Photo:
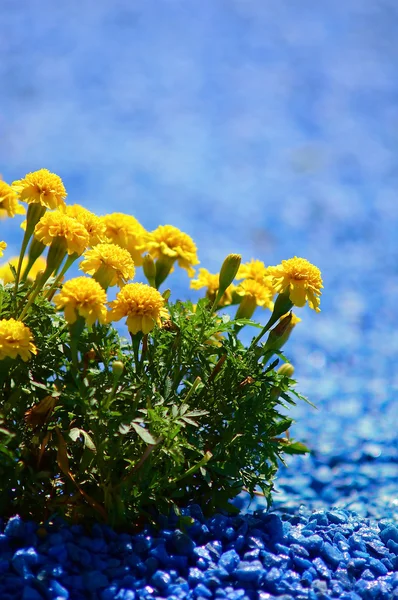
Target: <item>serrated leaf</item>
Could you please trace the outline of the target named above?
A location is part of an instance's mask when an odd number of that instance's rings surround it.
[[[293,419],[287,418],[272,426],[269,432],[270,436],[276,436],[288,430],[294,421]]]
[[[156,440],[148,430],[144,428],[140,425],[138,423],[132,422],[131,424],[134,429],[141,439],[146,443],[151,445],[155,445],[156,444]]]

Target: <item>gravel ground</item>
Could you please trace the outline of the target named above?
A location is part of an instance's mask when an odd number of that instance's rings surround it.
[[[245,261],[255,256],[272,265],[294,255],[306,257],[322,269],[325,286],[320,315],[305,310],[286,351],[296,368],[298,387],[319,409],[297,405],[291,434],[314,449],[310,457],[291,459],[278,478],[273,515],[252,517],[253,511],[263,509],[260,496],[248,506],[245,498],[239,499],[243,515],[230,521],[220,516],[205,524],[200,516],[186,537],[168,523],[161,535],[133,539],[97,527],[90,538],[78,530],[57,526],[38,538],[35,525],[14,520],[2,526],[0,537],[0,595],[2,599],[92,598],[126,600],[137,598],[268,598],[317,600],[398,597],[397,569],[398,527],[397,363],[398,223],[397,97],[398,9],[395,0],[351,0],[333,3],[247,0],[206,0],[90,1],[61,3],[6,0],[1,1],[0,76],[3,83],[0,104],[0,171],[7,182],[43,166],[63,176],[71,200],[103,214],[112,202],[116,210],[133,213],[148,229],[169,221],[190,233],[198,244],[201,264],[214,271],[228,252],[241,252]],[[177,295],[187,297],[185,274],[175,272],[173,284]],[[5,222],[11,237],[10,254],[16,251],[18,224]]]

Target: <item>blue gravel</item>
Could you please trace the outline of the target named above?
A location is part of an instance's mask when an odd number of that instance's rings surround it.
[[[24,522],[16,515],[1,528],[0,595],[1,600],[58,600],[65,599],[134,600],[151,598],[186,599],[220,598],[235,599],[326,600],[330,598],[390,600],[398,595],[398,524],[384,519],[377,523],[344,509],[310,511],[302,506],[295,515],[272,513],[264,511],[233,517],[218,514],[207,520],[197,505],[183,511],[184,516],[193,516],[193,524],[184,532],[179,529],[176,517],[163,524],[163,529],[157,531],[146,529],[134,535],[116,533],[107,526],[95,525],[89,534],[80,526],[68,526],[59,520],[39,528],[32,522]]]
[[[0,600],[64,598],[135,600],[139,598],[267,598],[323,600],[394,599],[397,595],[398,510],[397,377],[398,212],[397,109],[398,81],[396,75],[398,13],[395,0],[348,0],[344,2],[243,0],[190,2],[189,10],[177,0],[117,1],[79,4],[4,0],[1,4],[0,73],[2,82],[0,129],[0,173],[8,182],[44,166],[63,176],[70,198],[104,214],[114,198],[115,210],[132,212],[149,228],[169,222],[192,234],[198,245],[202,265],[214,271],[228,252],[242,252],[245,261],[256,256],[271,265],[297,253],[321,267],[325,283],[320,316],[304,310],[286,351],[296,368],[299,389],[319,407],[317,411],[301,403],[291,412],[297,420],[290,433],[314,450],[310,457],[293,457],[278,475],[273,513],[255,518],[252,511],[265,509],[260,495],[249,504],[245,495],[236,500],[242,514],[233,520],[221,515],[205,522],[196,506],[190,509],[195,525],[183,533],[171,522],[161,534],[119,535],[98,525],[88,537],[80,528],[55,525],[41,538],[35,525],[15,518],[0,526]],[[20,223],[7,221],[8,255],[15,253]],[[187,277],[177,269],[170,285],[186,298]]]

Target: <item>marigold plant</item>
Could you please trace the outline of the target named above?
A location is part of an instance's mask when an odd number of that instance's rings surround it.
[[[66,190],[60,177],[41,168],[10,185],[0,181],[0,210],[10,219],[23,214],[19,201],[29,204],[19,257],[7,257],[7,244],[0,241],[0,254],[5,253],[0,269],[0,448],[0,513],[4,518],[14,513],[41,521],[58,513],[74,522],[98,520],[125,528],[180,508],[194,501],[208,514],[221,510],[236,512],[232,501],[239,493],[263,493],[269,503],[272,499],[273,480],[284,455],[307,452],[306,446],[294,440],[290,431],[293,421],[285,412],[301,395],[296,391],[292,368],[281,351],[301,319],[291,309],[306,304],[318,313],[322,286],[320,270],[303,258],[293,257],[272,268],[255,259],[242,264],[240,254],[229,254],[216,274],[202,267],[194,274],[199,261],[193,238],[171,225],[161,225],[150,233],[132,216],[120,213],[99,216],[78,205],[65,205]],[[174,299],[172,273],[177,266],[187,271],[194,298],[183,301]],[[86,275],[70,278],[71,266],[83,254],[80,267]],[[243,342],[242,329],[258,332],[248,345]],[[121,288],[111,299],[107,299],[107,288],[116,284]]]

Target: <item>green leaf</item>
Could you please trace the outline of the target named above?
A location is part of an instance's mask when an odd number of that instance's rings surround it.
[[[305,454],[311,451],[302,443],[300,442],[293,442],[283,447],[285,453],[290,454]]]
[[[96,448],[94,443],[92,439],[88,433],[82,429],[78,428],[72,428],[69,432],[69,436],[71,440],[75,442],[80,436],[83,436],[84,440],[84,446],[88,449],[95,453],[96,452]]]
[[[130,423],[134,429],[141,439],[146,443],[152,445],[156,445],[157,441],[148,430],[144,428],[140,425],[134,422]]]
[[[270,428],[269,433],[271,436],[275,436],[279,435],[289,429],[292,424],[294,420],[290,418],[287,418],[274,425]]]

